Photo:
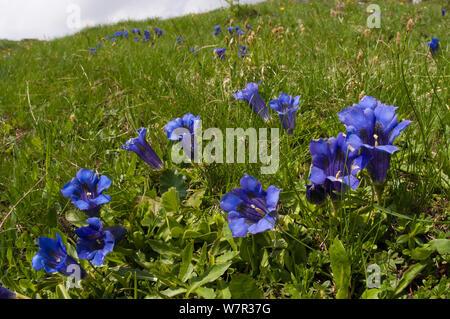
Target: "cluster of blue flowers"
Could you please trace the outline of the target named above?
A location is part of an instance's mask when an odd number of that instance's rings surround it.
[[[69,198],[74,205],[88,216],[87,222],[88,226],[77,229],[74,232],[79,236],[76,249],[79,259],[85,259],[97,266],[102,266],[106,255],[113,250],[114,245],[123,238],[125,231],[121,226],[115,226],[103,228],[102,223],[98,217],[101,205],[110,202],[111,197],[102,193],[111,186],[111,180],[106,176],[100,176],[88,169],[80,169],[72,180],[66,183],[61,190],[63,196]],[[39,250],[32,260],[32,268],[37,271],[43,269],[48,273],[58,272],[66,275],[70,275],[80,268],[81,279],[85,277],[86,273],[73,257],[69,255],[60,235],[56,233],[56,239],[45,237],[39,237],[38,242]]]
[[[278,99],[275,99],[269,102],[269,106],[278,113],[283,127],[288,134],[292,134],[295,126],[296,113],[299,109],[298,107],[301,96],[293,97],[285,93],[281,93]],[[268,109],[263,99],[258,92],[258,86],[260,85],[261,81],[258,83],[248,83],[245,89],[239,91],[234,94],[235,99],[244,101],[251,107],[253,111],[265,121],[269,121],[270,117]]]
[[[350,188],[354,190],[359,186],[360,181],[355,176],[361,170],[366,168],[376,189],[382,189],[390,163],[391,155],[399,149],[391,144],[411,122],[407,120],[398,123],[396,112],[397,107],[386,105],[370,96],[364,96],[359,103],[343,110],[338,115],[340,120],[345,126],[347,130],[346,134],[341,133],[335,138],[312,140],[309,147],[312,158],[312,164],[309,179],[313,184],[307,185],[306,195],[309,202],[316,204],[324,202],[328,194],[333,201],[341,200],[341,194]]]
[[[141,41],[142,42],[146,42],[150,40],[151,38],[151,31],[147,30],[142,30],[138,28],[132,28],[131,31],[133,38],[134,41],[137,42]],[[115,32],[111,35],[107,35],[105,38],[109,40],[114,43],[115,42],[120,38],[128,40],[130,35],[130,33],[127,29],[123,31],[117,31]],[[155,33],[157,37],[158,37],[162,36],[165,32],[159,28],[155,27],[153,30]],[[101,43],[91,48],[90,51],[91,54],[95,54],[99,48],[104,44]]]

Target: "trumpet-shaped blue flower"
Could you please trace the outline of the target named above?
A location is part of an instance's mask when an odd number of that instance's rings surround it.
[[[221,34],[221,25],[216,25],[214,28],[213,34],[217,36],[220,32]]]
[[[91,261],[95,265],[100,267],[103,263],[106,255],[113,250],[115,243],[121,239],[125,233],[125,231],[122,227],[118,226],[102,229],[102,223],[97,217],[87,219],[88,226],[76,229],[75,232],[79,238],[77,244],[77,253],[79,258]]]
[[[156,27],[155,26],[154,30],[158,37],[162,36],[164,33],[164,31]]]
[[[240,181],[241,188],[234,189],[223,196],[220,202],[221,208],[228,213],[227,217],[229,226],[233,237],[244,237],[249,233],[254,234],[266,231],[274,228],[276,220],[275,212],[279,198],[280,189],[272,185],[268,187],[267,191],[264,191],[260,182],[252,176],[245,174]]]
[[[156,170],[160,170],[164,167],[162,162],[153,149],[147,142],[145,137],[147,131],[144,127],[137,130],[138,136],[129,140],[123,145],[120,147],[124,150],[134,151],[141,159],[149,165]]]
[[[16,299],[16,293],[9,290],[1,286],[0,287],[0,299]]]
[[[432,38],[431,42],[426,44],[429,46],[431,54],[433,55],[439,51],[439,39],[437,38]]]
[[[281,93],[278,99],[275,99],[269,102],[269,106],[279,114],[280,118],[282,124],[284,129],[290,134],[292,134],[294,129],[296,120],[296,116],[295,112],[299,110],[298,106],[300,98],[300,96],[293,97],[285,93]]]
[[[380,184],[384,183],[387,172],[389,168],[391,155],[399,149],[391,144],[411,122],[407,120],[397,123],[396,107],[383,104],[371,96],[364,96],[359,103],[343,110],[338,114],[340,121],[347,127],[347,134],[352,135],[356,135],[360,138],[361,142],[360,146],[363,154],[370,158],[370,160],[366,167],[370,174],[372,181],[376,184]]]
[[[200,116],[195,117],[192,113],[187,113],[181,118],[177,118],[170,121],[164,128],[166,132],[168,139],[174,141],[182,141],[183,147],[184,150],[191,159],[194,159],[195,155],[197,151],[197,142],[195,137],[195,133],[200,123]]]
[[[240,44],[239,49],[239,56],[243,58],[246,57],[244,56],[250,52],[248,51],[246,46],[241,46]]]
[[[263,99],[258,93],[258,86],[260,85],[261,81],[258,83],[249,83],[246,85],[246,89],[241,90],[235,93],[234,96],[235,99],[242,100],[249,104],[253,111],[261,117],[265,121],[269,121],[269,113],[266,105]]]
[[[179,37],[175,40],[179,43],[183,42],[183,38],[181,37]]]
[[[149,30],[145,30],[143,31],[144,33],[144,37],[145,41],[148,41],[150,39],[151,33]]]
[[[358,155],[358,150],[356,146],[362,144],[358,136],[354,135],[346,139],[342,132],[335,138],[311,140],[309,148],[312,156],[312,161],[309,179],[313,184],[307,185],[306,196],[308,201],[315,204],[323,202],[326,198],[326,194],[330,195],[332,200],[339,200],[339,193],[346,191],[349,187],[354,190],[358,187],[360,182],[355,176],[357,172],[364,168],[368,160],[366,156],[362,155]]]
[[[32,268],[36,271],[43,269],[48,273],[52,273],[59,272],[67,276],[73,274],[78,268],[80,271],[81,277],[85,277],[86,273],[81,267],[71,256],[67,254],[67,250],[63,243],[59,234],[56,234],[56,240],[48,237],[38,237],[38,244],[40,248],[32,259]]]
[[[446,10],[444,9],[441,10],[442,16],[445,16],[446,12]]]
[[[226,48],[214,48],[213,51],[213,53],[217,55],[222,61],[225,61],[226,57],[225,54]]]
[[[109,195],[104,195],[103,191],[111,186],[111,180],[106,176],[102,176],[98,177],[98,175],[89,169],[79,169],[75,178],[65,184],[61,190],[64,197],[70,198],[71,202],[79,209],[85,212],[89,217],[98,216],[100,205],[110,202],[111,198]]]

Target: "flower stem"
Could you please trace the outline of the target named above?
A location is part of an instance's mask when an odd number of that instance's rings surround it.
[[[373,184],[374,191],[376,198],[378,204],[381,205],[382,203],[382,197],[384,190],[384,184]]]

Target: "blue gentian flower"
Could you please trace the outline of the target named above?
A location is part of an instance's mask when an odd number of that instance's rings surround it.
[[[252,29],[250,24],[247,24],[246,28],[248,29],[246,30],[251,30]]]
[[[295,112],[299,110],[298,106],[300,98],[300,96],[293,97],[285,93],[281,93],[278,99],[275,99],[269,102],[269,106],[279,114],[281,122],[283,126],[284,130],[288,132],[288,134],[292,134],[294,129],[296,120],[296,116]]]
[[[96,51],[97,51],[95,47],[94,47],[90,49],[90,54],[92,55],[96,53]]]
[[[269,113],[266,105],[263,99],[258,93],[258,86],[260,85],[261,81],[258,83],[248,83],[245,89],[239,91],[234,94],[234,98],[240,100],[244,101],[251,106],[252,110],[261,117],[265,121],[269,121]]]
[[[178,43],[183,42],[183,38],[182,37],[178,37],[176,40]]]
[[[100,267],[103,263],[106,255],[113,250],[115,243],[121,239],[125,233],[125,231],[122,227],[118,226],[102,229],[102,223],[98,218],[94,217],[87,219],[88,226],[76,229],[75,232],[79,238],[77,244],[77,253],[79,258],[91,261],[95,265]]]
[[[0,299],[16,299],[16,293],[9,290],[1,286],[0,287]]]
[[[114,37],[109,40],[112,42],[116,42],[117,39]]]
[[[119,37],[123,36],[123,32],[121,31],[116,31],[113,35],[113,37]]]
[[[221,25],[216,25],[214,28],[213,34],[217,36],[221,31]]]
[[[226,57],[225,54],[226,48],[214,48],[213,51],[222,61],[225,61]]]
[[[164,128],[166,132],[168,139],[174,141],[183,141],[184,150],[190,150],[190,154],[186,154],[192,159],[190,160],[194,159],[197,149],[197,142],[195,137],[195,133],[199,125],[200,121],[200,116],[195,117],[192,113],[187,113],[181,118],[177,118],[170,121]]]
[[[75,272],[75,270],[67,269],[69,265],[73,265],[80,268],[81,273],[81,277],[85,277],[86,273],[81,267],[71,256],[67,254],[67,250],[63,243],[61,238],[59,234],[56,234],[56,240],[51,238],[45,237],[38,237],[38,244],[40,248],[32,259],[32,268],[36,271],[43,269],[48,273],[52,273],[59,272],[67,276]]]
[[[127,150],[135,152],[141,159],[156,170],[161,170],[163,167],[163,163],[154,151],[152,147],[148,144],[145,138],[147,130],[145,128],[141,128],[137,130],[139,136],[131,139],[126,142],[126,144],[121,146],[122,150]]]
[[[307,185],[306,197],[309,202],[316,204],[323,202],[326,198],[327,193],[333,201],[340,199],[338,194],[345,192],[349,187],[354,190],[358,187],[360,182],[355,176],[357,172],[364,168],[368,160],[366,156],[358,154],[358,150],[357,146],[361,144],[361,140],[356,135],[346,138],[342,132],[335,138],[311,140],[309,148],[312,156],[312,161],[309,179],[313,184]]]
[[[244,35],[245,33],[245,31],[241,30],[237,29],[239,30],[236,30],[237,35]]]
[[[229,30],[230,35],[232,35],[234,30],[236,29],[233,27],[227,27],[228,32]]]
[[[444,9],[441,10],[442,16],[445,16],[446,12],[446,10]]]
[[[141,39],[139,37],[135,37],[132,39],[136,42],[137,42]]]
[[[220,201],[221,208],[228,213],[227,217],[229,226],[233,237],[244,237],[249,233],[254,234],[266,231],[274,228],[276,220],[275,212],[279,198],[280,189],[272,185],[268,187],[267,191],[264,191],[260,182],[252,176],[245,174],[240,181],[241,188],[236,188],[224,195]]]
[[[85,212],[89,217],[98,216],[100,207],[100,205],[110,202],[111,198],[109,195],[104,195],[103,191],[111,186],[111,180],[106,176],[102,176],[98,177],[98,175],[89,169],[79,169],[75,178],[65,184],[61,190],[64,197],[70,198],[71,202],[79,209]]]
[[[244,46],[240,45],[239,48],[239,56],[243,58],[246,57],[244,56],[250,52],[248,51],[246,46]]]
[[[132,33],[134,33],[140,35],[141,35],[141,30],[136,28],[132,28]]]
[[[164,31],[156,27],[154,29],[155,32],[158,36],[159,37],[164,34]]]
[[[439,39],[437,38],[432,38],[431,42],[426,44],[430,47],[431,54],[433,55],[437,52],[439,51]]]
[[[123,38],[124,36],[127,40],[128,38],[129,32],[130,31],[127,30],[123,31]]]
[[[193,54],[194,53],[195,56],[198,56],[198,51],[196,51],[195,47],[191,47],[190,50]]]
[[[391,144],[411,122],[407,120],[397,123],[396,107],[383,104],[372,96],[364,96],[359,103],[345,109],[338,114],[340,121],[347,127],[347,134],[352,134],[356,135],[360,138],[362,153],[369,157],[371,161],[366,165],[369,172],[372,180],[375,184],[380,184],[384,183],[387,171],[389,167],[391,155],[399,149]]]
[[[151,33],[149,30],[144,30],[144,36],[146,41],[150,39]]]

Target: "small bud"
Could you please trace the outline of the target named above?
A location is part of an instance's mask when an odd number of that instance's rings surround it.
[[[225,41],[228,46],[229,43],[229,37],[227,36],[225,36]]]
[[[363,35],[367,37],[368,36],[371,34],[371,30],[370,29],[366,29],[363,31]]]
[[[400,32],[397,32],[396,40],[396,44],[399,45],[401,41],[401,37]]]
[[[74,113],[72,113],[69,118],[71,120],[69,121],[75,122],[76,121],[76,117]]]
[[[256,32],[258,32],[262,29],[261,25],[258,25]]]
[[[357,64],[359,65],[361,61],[363,54],[362,50],[360,50],[357,56]]]

